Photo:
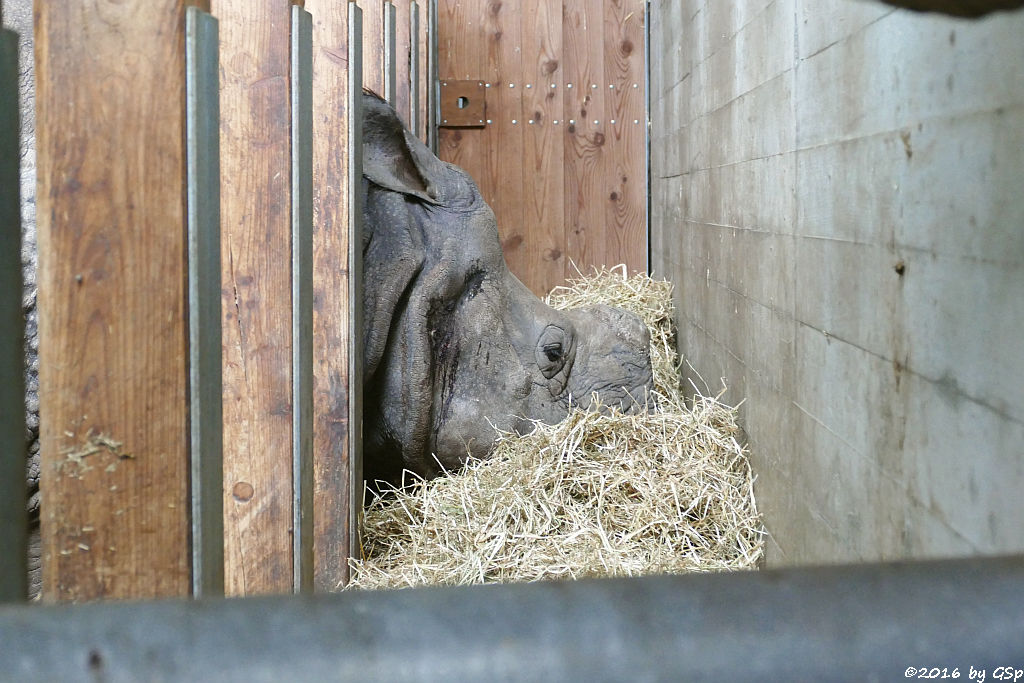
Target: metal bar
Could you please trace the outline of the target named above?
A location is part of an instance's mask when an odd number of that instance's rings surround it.
[[[420,133],[419,98],[420,68],[419,39],[419,8],[417,2],[413,1],[410,4],[410,67],[409,71],[410,91],[410,108],[409,129],[418,137]]]
[[[220,208],[219,127],[219,64],[218,23],[214,16],[190,6],[186,14],[186,118],[189,350],[189,396],[192,593],[194,597],[223,596],[224,588],[222,429]]]
[[[292,9],[291,49],[292,111],[292,303],[293,401],[295,407],[293,417],[293,583],[295,592],[310,592],[313,588],[313,456],[312,443],[313,421],[313,281],[312,126],[312,15],[296,4]]]
[[[27,593],[27,544],[28,516],[26,510],[26,479],[24,365],[23,347],[24,321],[22,306],[20,185],[19,166],[19,134],[18,35],[12,31],[0,29],[0,445],[0,546],[0,602],[25,600]]]
[[[935,668],[968,681],[970,669],[986,671],[993,678],[1024,667],[1024,601],[1024,557],[1016,557],[720,574],[372,592],[191,602],[111,603],[70,607],[0,606],[0,670],[13,680],[137,680],[168,677],[199,681],[215,674],[221,680],[502,681],[506,680],[609,681],[656,680],[898,680]]]
[[[349,303],[350,330],[348,400],[349,410],[350,516],[349,550],[354,555],[361,552],[361,539],[363,495],[363,263],[362,150],[362,82],[363,64],[362,39],[363,33],[362,10],[354,3],[349,3],[349,34],[348,38],[349,98],[348,104],[349,146],[347,153],[349,164],[348,204],[350,208],[348,229],[349,239]]]
[[[388,103],[394,107],[395,103],[397,84],[397,65],[396,26],[397,20],[395,6],[390,2],[384,2],[384,74],[385,80],[384,87],[385,91],[384,96]]]
[[[651,60],[651,18],[652,14],[650,0],[646,0],[644,4],[644,77],[644,136],[646,199],[645,233],[646,243],[646,270],[648,274],[652,274],[651,235],[652,188],[651,179]]]
[[[428,100],[427,105],[428,119],[427,142],[428,146],[435,155],[438,153],[438,125],[440,100],[438,74],[438,0],[429,0],[428,33],[428,43],[429,47],[428,58]]]

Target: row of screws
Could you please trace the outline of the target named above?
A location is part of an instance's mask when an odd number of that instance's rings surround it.
[[[492,87],[492,83],[477,83],[480,86],[488,88]],[[615,84],[608,84],[608,89],[615,89]],[[556,88],[558,84],[551,83],[549,88]],[[569,83],[565,86],[570,89],[574,87],[572,83]],[[534,87],[531,83],[524,86],[528,89]],[[591,84],[591,88],[594,89],[598,88],[598,84]],[[514,83],[509,83],[509,88],[514,88],[516,87]],[[632,88],[639,88],[638,83],[633,83]],[[442,86],[447,87],[448,83],[443,81]]]
[[[514,119],[510,122],[514,125],[518,124],[518,119]],[[531,125],[535,123],[534,119],[530,119],[527,123]],[[571,125],[573,125],[577,122],[574,120],[570,120],[567,122]],[[593,123],[595,125],[600,125],[600,120],[594,120]],[[633,123],[637,125],[641,122],[637,119],[634,119]],[[553,120],[553,125],[559,125],[559,120]],[[610,125],[615,125],[617,120],[610,120]],[[490,118],[485,122],[488,124],[492,124],[493,122]]]

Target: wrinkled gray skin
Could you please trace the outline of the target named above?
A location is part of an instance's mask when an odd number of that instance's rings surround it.
[[[403,468],[429,478],[463,463],[468,455],[485,457],[494,447],[495,429],[529,431],[532,419],[554,424],[566,416],[571,402],[588,404],[596,391],[603,405],[616,405],[629,412],[643,404],[652,383],[648,330],[637,316],[602,304],[571,312],[556,311],[539,300],[508,270],[500,246],[495,217],[467,173],[438,159],[404,127],[391,108],[374,96],[364,95],[364,155],[364,474],[368,480],[399,481]]]

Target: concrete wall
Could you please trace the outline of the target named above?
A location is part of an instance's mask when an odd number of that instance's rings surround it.
[[[730,388],[725,400],[747,399],[741,410],[757,476],[756,493],[771,533],[767,562],[771,565],[1024,551],[1024,187],[1024,11],[973,21],[913,13],[858,0],[653,0],[651,29],[652,163],[652,268],[677,285],[681,352],[714,390],[724,377]]]

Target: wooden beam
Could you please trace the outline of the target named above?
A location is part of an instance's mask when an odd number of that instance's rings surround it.
[[[290,44],[291,4],[290,0],[212,0],[213,13],[219,18],[221,41],[221,229],[223,332],[225,590],[231,595],[293,591],[293,480],[292,421],[294,410],[292,387],[291,242],[291,191]]]
[[[391,4],[385,0],[357,0],[357,5],[362,9],[363,35],[362,49],[363,59],[363,86],[382,97],[386,97],[385,58],[385,15],[387,7]]]
[[[36,101],[37,112],[40,375],[42,479],[43,596],[51,601],[182,596],[190,592],[188,476],[189,467],[185,201],[185,119],[184,0],[163,0],[101,5],[51,0],[35,3]]]
[[[327,0],[306,0],[306,8],[313,16],[313,142],[314,308],[313,312],[314,356],[314,587],[320,592],[334,590],[347,581],[354,506],[361,505],[361,486],[351,495],[353,475],[352,440],[354,436],[350,421],[353,393],[362,383],[351,381],[355,331],[350,314],[353,269],[350,257],[354,212],[351,188],[355,160],[350,152],[354,127],[362,124],[353,115],[353,93],[359,98],[361,75],[360,62],[352,56],[358,45],[350,42],[350,13],[360,11],[354,5]]]
[[[410,58],[412,54],[411,46],[411,0],[393,0],[395,19],[395,100],[393,104],[401,120],[411,129],[411,114],[412,84],[410,78]]]

